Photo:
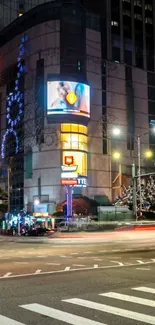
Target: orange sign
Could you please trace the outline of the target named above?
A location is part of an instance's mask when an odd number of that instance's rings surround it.
[[[73,165],[74,163],[74,157],[72,156],[65,156],[65,165]]]
[[[77,185],[78,184],[78,180],[76,179],[61,179],[61,185]]]

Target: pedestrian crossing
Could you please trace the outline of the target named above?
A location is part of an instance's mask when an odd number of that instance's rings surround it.
[[[33,303],[16,306],[21,310],[25,310],[26,314],[27,312],[26,322],[19,322],[18,320],[14,320],[3,315],[0,315],[0,325],[27,325],[32,324],[30,320],[33,312],[33,320],[35,315],[47,316],[47,319],[51,319],[51,325],[54,324],[85,325],[112,325],[114,324],[112,316],[117,316],[119,321],[115,320],[116,325],[121,323],[121,319],[125,320],[126,319],[128,320],[128,324],[134,325],[136,322],[144,324],[150,324],[155,325],[155,300],[152,299],[153,296],[155,299],[155,289],[148,287],[140,287],[136,287],[125,290],[123,290],[123,293],[110,291],[111,292],[100,293],[96,294],[92,300],[83,299],[78,297],[60,300],[59,309],[47,306],[37,303]],[[91,319],[91,317],[83,317],[83,315],[89,315],[89,310],[95,311],[94,316],[96,319]],[[77,307],[75,313],[73,313],[73,305]],[[143,306],[142,312],[141,314],[139,305]],[[37,323],[37,320],[35,325],[40,325],[42,322]],[[124,305],[129,307],[127,308],[119,308],[124,306]],[[63,304],[63,310],[60,309]],[[145,298],[147,295],[147,299]]]

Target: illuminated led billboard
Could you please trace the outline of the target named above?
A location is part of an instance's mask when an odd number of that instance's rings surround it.
[[[67,115],[68,114],[80,116],[84,116],[88,118],[90,117],[90,88],[88,85],[81,83],[66,81],[48,81],[47,84],[47,113],[48,115],[59,114]]]

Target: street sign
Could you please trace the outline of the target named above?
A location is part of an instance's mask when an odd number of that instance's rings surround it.
[[[76,179],[61,179],[61,185],[77,185],[78,184],[78,180]]]

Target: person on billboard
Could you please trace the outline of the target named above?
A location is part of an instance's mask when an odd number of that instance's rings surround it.
[[[75,88],[75,93],[78,99],[76,103],[75,102],[75,107],[80,111],[88,113],[88,108],[86,103],[85,92],[85,87],[82,83],[78,83]]]
[[[72,88],[70,83],[68,82],[59,82],[57,87],[58,97],[51,105],[51,108],[57,109],[56,108],[65,110],[70,109],[72,105],[69,104],[66,98],[69,92],[70,93],[72,90]]]

